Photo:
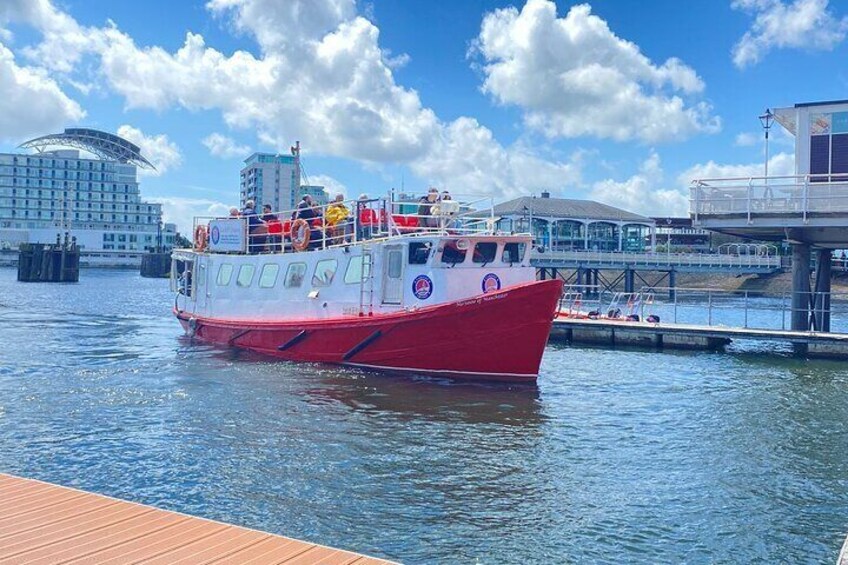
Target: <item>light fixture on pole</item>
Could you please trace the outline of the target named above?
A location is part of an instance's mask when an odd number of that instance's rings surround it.
[[[768,172],[769,150],[769,132],[774,119],[774,114],[767,108],[764,114],[763,114],[758,117],[764,130],[765,140],[765,175],[764,173],[765,181],[764,199],[770,199],[772,195],[768,182]]]

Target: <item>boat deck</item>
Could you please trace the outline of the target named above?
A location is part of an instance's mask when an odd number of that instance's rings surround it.
[[[196,563],[283,563],[291,565],[303,563],[375,565],[390,562],[302,541],[160,509],[38,481],[0,473],[0,564],[13,563],[160,563],[165,564]]]

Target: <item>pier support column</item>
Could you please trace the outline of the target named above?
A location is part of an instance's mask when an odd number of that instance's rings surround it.
[[[809,330],[810,282],[810,246],[806,244],[792,244],[792,274],[791,317],[791,329],[795,331],[805,331]]]
[[[669,299],[673,300],[676,295],[676,271],[672,270],[668,272],[669,290]]]
[[[586,272],[582,267],[579,267],[576,272],[576,276],[575,285],[580,293],[581,291],[585,295],[587,290],[584,288]]]
[[[625,287],[624,292],[629,293],[635,292],[635,271],[629,267],[625,269],[624,276],[624,285]]]
[[[831,282],[832,250],[828,249],[819,249],[817,252],[817,259],[814,302],[812,310],[811,323],[811,328],[818,331],[830,332],[831,304]]]

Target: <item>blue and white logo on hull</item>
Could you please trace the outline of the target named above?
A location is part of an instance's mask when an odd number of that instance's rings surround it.
[[[432,295],[433,289],[433,281],[426,275],[418,275],[413,281],[412,285],[413,295],[420,300],[426,300]]]
[[[483,293],[493,292],[501,289],[501,282],[498,276],[493,273],[489,273],[483,277],[482,282],[482,289]]]

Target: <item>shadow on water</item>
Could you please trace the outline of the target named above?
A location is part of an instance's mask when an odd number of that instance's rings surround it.
[[[538,387],[534,384],[524,384],[469,381],[435,378],[425,375],[413,375],[326,364],[288,362],[250,350],[202,343],[183,336],[180,340],[182,353],[205,352],[212,358],[223,362],[243,364],[267,375],[279,375],[279,379],[296,379],[302,388],[301,392],[314,404],[340,404],[366,415],[392,415],[405,420],[425,419],[434,421],[533,426],[543,421]],[[276,390],[282,394],[289,394],[291,387],[271,387],[269,394]]]

